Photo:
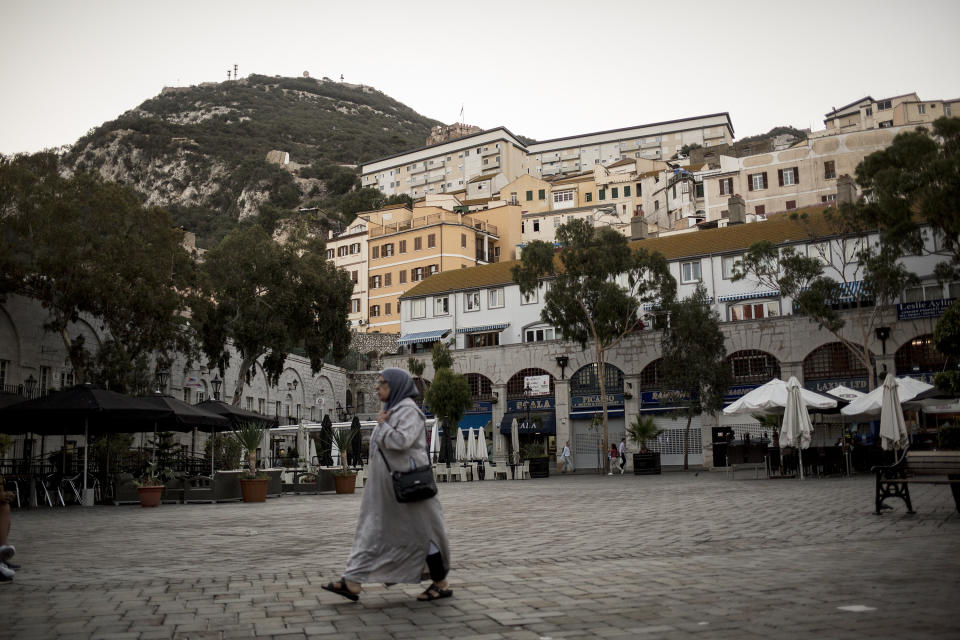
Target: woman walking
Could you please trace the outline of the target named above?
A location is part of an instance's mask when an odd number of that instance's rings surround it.
[[[430,463],[426,440],[424,415],[412,399],[419,394],[411,376],[405,370],[389,368],[382,371],[377,382],[377,396],[384,404],[370,439],[369,476],[364,485],[359,518],[352,550],[342,579],[327,584],[322,588],[354,601],[358,600],[362,583],[417,583],[421,581],[425,563],[432,583],[417,599],[424,601],[450,597],[452,593],[447,580],[450,553],[441,505],[436,496],[419,502],[399,503],[395,497],[391,474],[383,460],[384,456],[392,470],[407,470]]]

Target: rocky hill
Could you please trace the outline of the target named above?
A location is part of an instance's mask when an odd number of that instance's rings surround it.
[[[371,87],[334,82],[328,79],[268,77],[254,74],[245,79],[187,87],[166,88],[156,97],[89,132],[76,143],[62,160],[67,171],[83,168],[98,170],[105,178],[133,186],[148,205],[168,207],[179,224],[197,233],[199,244],[210,244],[243,218],[260,213],[266,205],[285,212],[303,207],[333,208],[357,184],[355,164],[423,145],[434,122]]]

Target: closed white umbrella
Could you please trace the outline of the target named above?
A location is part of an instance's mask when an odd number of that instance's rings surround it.
[[[487,445],[485,439],[485,433],[484,429],[478,429],[476,439],[477,437],[476,449],[477,459],[485,462],[488,458]]]
[[[796,377],[792,376],[787,383],[788,396],[780,436],[780,447],[795,446],[798,450],[798,464],[801,481],[803,478],[802,450],[809,447],[813,430],[809,415],[802,393],[802,389]]]
[[[519,433],[518,424],[516,418],[513,418],[511,424],[511,439],[513,450],[513,458],[512,463],[516,464],[519,459]]]
[[[466,449],[462,430],[456,425],[454,425],[457,434],[455,448],[455,460],[461,462],[465,459]]]
[[[906,448],[908,442],[908,434],[899,397],[900,381],[894,378],[893,374],[888,374],[882,386],[882,403],[880,419],[880,433],[882,449],[887,450]]]
[[[298,464],[304,460],[309,464],[310,456],[310,442],[309,431],[305,423],[301,422],[298,427],[296,442],[297,451],[299,458]]]
[[[884,384],[863,396],[853,401],[841,410],[842,414],[849,416],[863,415],[868,416],[876,416],[880,414],[883,404],[885,380]],[[899,402],[906,402],[913,399],[921,393],[932,388],[931,385],[909,377],[895,378]]]
[[[315,440],[311,437],[309,440],[309,457],[307,462],[309,466],[313,465],[315,460],[317,460],[317,464],[319,464],[319,459],[317,453]]]
[[[779,414],[786,408],[788,396],[787,388],[788,384],[782,380],[775,378],[752,390],[727,407],[723,411],[726,415],[739,414],[768,413]],[[820,409],[831,409],[837,406],[836,399],[800,387],[799,392],[804,400],[805,406]]]
[[[466,445],[466,460],[474,460],[477,458],[476,443],[474,430],[471,426],[467,434]]]
[[[431,432],[430,447],[430,452],[431,462],[436,462],[437,460],[440,449],[440,441],[439,443],[437,420],[434,420]]]

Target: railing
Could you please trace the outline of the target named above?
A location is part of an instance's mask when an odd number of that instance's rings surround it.
[[[377,237],[417,228],[421,228],[442,223],[457,224],[463,224],[492,235],[498,235],[496,226],[475,219],[465,215],[445,212],[421,216],[406,220],[382,225],[371,224],[369,230],[369,237]]]

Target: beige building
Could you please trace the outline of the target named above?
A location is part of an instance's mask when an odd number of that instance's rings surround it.
[[[925,124],[930,123],[942,116],[952,117],[954,113],[960,114],[960,98],[949,100],[923,100],[914,92],[891,97],[878,99],[867,96],[842,107],[836,108],[825,114],[825,131],[813,135],[829,135],[845,132]]]
[[[517,206],[495,203],[491,208],[467,214],[458,200],[449,196],[441,196],[420,204],[412,209],[401,207],[364,213],[358,216],[367,223],[369,249],[368,272],[368,292],[365,324],[370,332],[395,333],[400,331],[400,297],[410,288],[430,276],[441,272],[514,259],[514,247],[520,240],[520,210]]]
[[[327,243],[327,259],[346,271],[350,276],[354,286],[349,317],[351,327],[359,331],[365,331],[366,324],[368,261],[367,222],[359,218],[342,233],[335,236],[331,230]]]

